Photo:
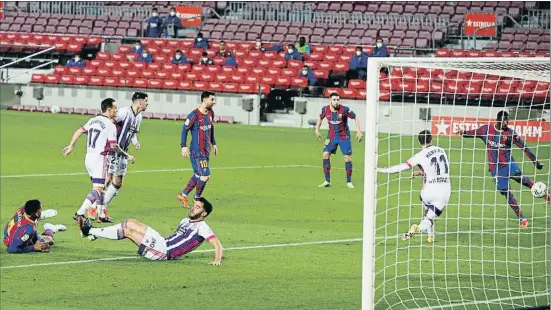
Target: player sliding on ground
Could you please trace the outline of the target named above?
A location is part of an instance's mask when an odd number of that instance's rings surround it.
[[[196,187],[195,199],[200,198],[208,180],[210,179],[210,168],[209,163],[211,146],[216,156],[219,152],[217,147],[214,133],[214,113],[212,109],[215,103],[215,94],[206,90],[201,95],[201,104],[188,115],[183,127],[181,137],[181,153],[184,158],[190,158],[194,173],[183,191],[176,196],[187,209],[188,207],[188,194]],[[187,138],[188,132],[191,132],[191,144],[189,149],[187,145]]]
[[[108,164],[108,153],[112,148],[116,153],[126,156],[130,162],[134,163],[134,157],[130,155],[120,148],[116,140],[117,130],[113,120],[117,112],[117,105],[114,99],[108,98],[101,102],[101,108],[102,114],[92,118],[82,127],[76,130],[69,144],[61,151],[64,157],[71,153],[76,142],[82,134],[87,134],[87,146],[85,160],[85,166],[89,174],[93,187],[74,216],[78,226],[80,227],[85,219],[84,214],[95,203],[100,216],[99,222],[107,222],[107,219],[102,218],[104,205],[104,193],[103,189],[105,184]]]
[[[99,238],[104,238],[114,240],[129,239],[139,247],[138,254],[152,260],[174,260],[192,251],[198,247],[206,240],[215,247],[215,259],[209,264],[216,265],[220,265],[222,257],[222,247],[211,229],[204,220],[212,211],[213,207],[211,203],[206,199],[202,197],[195,200],[193,208],[190,209],[188,217],[181,220],[179,225],[173,234],[165,238],[152,228],[133,219],[109,227],[101,228],[93,228],[89,219],[86,222],[81,228],[82,234],[92,240]]]
[[[420,198],[425,208],[424,216],[419,225],[415,224],[411,226],[410,230],[403,235],[403,240],[407,240],[420,231],[428,234],[427,242],[432,243],[434,240],[434,224],[436,219],[441,215],[448,203],[451,193],[451,187],[449,165],[448,157],[444,149],[432,145],[432,136],[429,130],[425,130],[420,132],[418,139],[422,149],[405,163],[387,168],[377,168],[378,172],[387,173],[397,173],[419,166],[420,170],[413,173],[412,178],[416,176],[423,175],[423,187],[421,191]]]
[[[340,147],[341,151],[344,156],[347,184],[347,188],[355,188],[351,182],[352,170],[352,145],[350,137],[351,134],[348,125],[348,119],[355,119],[357,129],[356,138],[361,143],[362,136],[360,120],[350,108],[340,104],[340,97],[338,93],[330,93],[330,104],[322,108],[322,109],[315,128],[315,133],[318,139],[323,140],[319,130],[324,118],[328,118],[329,130],[323,151],[323,169],[325,176],[325,181],[317,187],[331,187],[330,174],[331,165],[330,160],[331,154],[336,154],[337,147]]]
[[[25,205],[17,210],[5,227],[4,232],[4,237],[3,242],[8,248],[8,253],[48,252],[54,243],[53,236],[56,232],[66,230],[65,225],[56,225],[49,223],[44,223],[44,232],[39,237],[36,227],[39,220],[56,216],[57,211],[52,209],[43,210],[39,200],[28,200]]]
[[[148,103],[148,94],[141,92],[135,92],[132,97],[132,105],[119,109],[115,118],[115,122],[119,128],[118,132],[117,141],[121,149],[127,152],[131,141],[137,151],[141,146],[137,136],[140,130],[140,127],[143,117],[141,113],[147,109]],[[104,214],[100,214],[99,218],[101,222],[113,222],[113,220],[108,214],[107,209],[108,205],[111,201],[118,193],[123,184],[123,180],[127,172],[128,160],[124,155],[118,154],[112,150],[109,154],[108,185],[106,186],[104,203],[105,207],[103,210]]]
[[[497,185],[497,189],[503,196],[507,198],[509,206],[515,213],[519,219],[522,227],[528,227],[528,220],[522,213],[521,209],[513,194],[509,189],[509,178],[531,189],[534,183],[530,178],[523,176],[520,169],[512,155],[511,151],[513,143],[523,150],[525,155],[533,162],[539,171],[545,166],[539,162],[533,152],[527,147],[522,139],[518,136],[514,130],[508,127],[509,115],[506,111],[500,111],[497,115],[496,123],[483,125],[477,129],[473,130],[458,132],[464,137],[477,137],[483,140],[486,145],[489,165],[489,170]],[[547,192],[543,197],[550,202],[550,196]]]

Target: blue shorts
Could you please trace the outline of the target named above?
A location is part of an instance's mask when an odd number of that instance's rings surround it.
[[[340,147],[341,151],[343,155],[352,155],[352,149],[351,140],[349,139],[345,140],[333,139],[326,139],[325,142],[325,146],[323,150],[323,152],[330,152],[328,153],[336,154],[337,147]]]
[[[509,181],[510,177],[514,176],[518,176],[522,175],[522,173],[517,163],[516,162],[512,162],[502,167],[497,169],[497,173],[495,171],[491,171],[491,173],[492,177],[496,177],[497,174],[497,181],[497,183],[496,181],[498,191],[499,190],[508,190],[509,188]]]
[[[190,154],[191,163],[195,174],[201,176],[209,176],[210,172],[209,157],[198,155],[200,154],[192,154],[194,153]]]

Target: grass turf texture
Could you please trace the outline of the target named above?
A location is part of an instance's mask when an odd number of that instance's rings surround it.
[[[277,309],[356,309],[360,307],[361,283],[361,242],[352,242],[227,251],[221,267],[207,266],[214,256],[212,252],[193,253],[178,261],[152,262],[142,258],[26,268],[5,269],[10,266],[104,258],[132,257],[138,248],[129,241],[89,240],[80,237],[71,218],[91,187],[86,175],[4,178],[9,175],[38,174],[85,173],[83,137],[72,155],[64,159],[59,154],[75,131],[88,117],[38,114],[3,111],[1,117],[1,224],[5,224],[17,207],[29,198],[40,197],[47,208],[58,209],[58,217],[46,221],[68,225],[68,231],[56,234],[56,245],[50,254],[8,255],[5,249],[1,252],[1,309],[34,308],[165,308],[192,297],[197,308],[220,309],[236,308]],[[424,244],[424,236],[405,243],[393,236],[406,231],[411,223],[419,218],[418,196],[419,180],[413,182],[394,176],[379,176],[379,202],[377,222],[376,309],[407,309],[448,304],[452,302],[516,297],[549,290],[549,263],[530,266],[532,260],[548,261],[548,209],[543,203],[533,205],[529,190],[518,191],[520,186],[514,185],[515,193],[524,207],[524,211],[531,221],[530,228],[521,231],[501,196],[496,196],[484,165],[453,165],[455,191],[441,222],[446,223],[447,236],[438,236],[435,245]],[[317,143],[312,130],[268,128],[218,124],[216,132],[221,154],[211,159],[212,178],[203,194],[214,203],[215,209],[208,222],[227,248],[360,238],[362,234],[363,144],[354,143],[354,190],[345,188],[344,164],[339,153],[332,160],[332,189],[319,189],[315,186],[323,181],[321,166],[321,143]],[[173,196],[186,185],[192,171],[131,173],[135,171],[191,168],[188,160],[181,159],[179,145],[181,122],[145,120],[140,137],[143,150],[131,152],[137,156],[137,163],[131,166],[123,188],[110,207],[110,213],[118,220],[134,218],[151,226],[163,234],[171,233],[185,212]],[[379,145],[380,165],[395,164],[408,158],[414,145],[412,137],[382,135]],[[549,302],[545,296],[500,301],[496,304],[452,307],[446,309],[510,309],[514,305],[534,305]],[[464,140],[465,151],[454,150],[449,153],[452,163],[467,153],[476,162],[483,163],[485,155],[479,140]],[[447,149],[461,147],[461,140],[440,138],[437,143]],[[498,235],[480,230],[511,229]],[[549,153],[541,148],[537,157],[549,159]],[[530,175],[534,174],[533,166],[523,165],[522,169]],[[471,189],[485,188],[486,193],[473,195]],[[464,176],[477,175],[479,179],[458,178],[458,173]],[[309,165],[305,167],[266,167],[264,166]],[[91,306],[89,297],[102,301]],[[38,293],[41,299],[28,298]],[[437,234],[445,229],[437,225]],[[211,249],[208,244],[199,250]]]

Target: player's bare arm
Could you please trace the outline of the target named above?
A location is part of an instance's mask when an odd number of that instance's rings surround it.
[[[117,143],[111,143],[111,147],[115,152],[124,156],[133,164],[135,161],[135,157],[131,155],[126,152],[121,148],[120,147]]]
[[[70,142],[62,151],[62,156],[65,157],[72,152],[72,150],[76,142],[80,136],[86,132],[83,128],[78,128],[74,133],[72,138]]]
[[[221,265],[221,261],[223,253],[223,249],[220,243],[216,237],[213,238],[209,240],[208,240],[210,244],[214,246],[215,250],[215,257],[214,261],[213,261],[208,264],[217,266]]]
[[[389,167],[381,168],[377,168],[377,171],[381,173],[385,173],[389,174],[398,173],[406,170],[411,169],[411,165],[410,165],[407,163],[403,163],[401,164]]]
[[[213,145],[212,147],[215,155],[219,154],[218,153],[218,149],[217,145]]]
[[[315,133],[318,139],[318,140],[322,140],[322,137],[320,133],[320,128],[323,120],[319,117],[318,118],[315,129]]]
[[[37,252],[49,252],[51,247],[49,243],[41,240],[37,240],[34,245],[34,251]]]
[[[133,144],[136,150],[139,150],[141,147],[141,145],[138,138],[138,133],[135,133],[132,138],[131,141]]]
[[[415,177],[423,175],[423,172],[420,170],[416,170],[418,171],[414,171],[411,176],[411,179],[414,179]]]
[[[360,142],[362,141],[363,135],[361,129],[361,122],[360,118],[356,115],[355,120],[357,130],[356,137],[357,141]]]

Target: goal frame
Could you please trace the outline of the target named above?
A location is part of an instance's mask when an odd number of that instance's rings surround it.
[[[524,62],[550,62],[551,58],[539,57],[487,57],[455,58],[444,57],[430,58],[393,57],[391,58],[369,58],[367,69],[366,101],[365,148],[364,188],[363,217],[362,266],[362,293],[361,300],[362,310],[373,310],[375,303],[375,238],[376,230],[377,178],[378,145],[379,137],[377,129],[379,122],[379,73],[382,65],[392,65],[418,67],[424,67],[415,64],[433,64],[454,62],[469,63],[497,63],[506,64]],[[473,72],[473,70],[462,68],[448,68],[453,70]],[[551,78],[547,76],[537,80],[549,82]]]

